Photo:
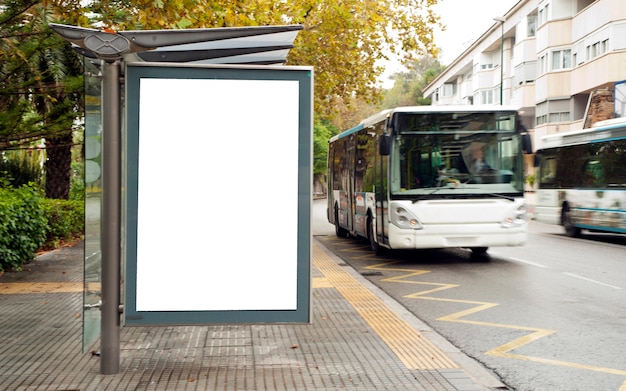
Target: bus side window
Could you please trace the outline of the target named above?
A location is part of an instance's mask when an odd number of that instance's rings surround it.
[[[584,165],[583,174],[583,180],[582,187],[586,188],[605,187],[605,180],[604,169],[600,161],[596,159],[591,159],[586,161]]]
[[[626,140],[618,140],[609,143],[607,147],[602,154],[602,162],[605,169],[607,186],[610,188],[626,188]]]
[[[541,161],[540,168],[540,185],[543,187],[554,187],[555,183],[556,165],[558,161],[554,158],[546,158]]]

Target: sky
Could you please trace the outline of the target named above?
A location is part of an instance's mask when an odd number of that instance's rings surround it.
[[[441,17],[442,22],[446,27],[446,31],[435,31],[435,41],[440,50],[440,60],[442,64],[447,65],[455,59],[488,29],[494,22],[492,18],[502,16],[514,6],[520,0],[440,0],[434,8]],[[401,65],[396,61],[390,61],[382,80],[384,88],[390,88],[394,82],[388,80],[388,76],[402,69]]]
[[[451,62],[466,49],[470,46],[473,41],[477,39],[495,22],[492,18],[502,16],[514,6],[520,0],[439,0],[439,2],[435,7],[435,9],[441,17],[442,21],[446,26],[446,31],[436,33],[435,37],[435,41],[442,51],[440,60],[445,66]]]

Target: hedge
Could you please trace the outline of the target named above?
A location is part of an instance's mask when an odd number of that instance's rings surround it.
[[[0,187],[0,272],[9,269],[20,270],[22,265],[33,260],[36,251],[45,241],[48,223],[43,206],[43,197],[40,191],[28,185],[24,185],[18,188]]]
[[[44,198],[40,191],[30,186],[22,186],[18,188],[4,187],[0,186],[0,272],[7,270],[20,270],[23,265],[32,261],[39,249],[55,249],[62,241],[69,241],[82,236],[84,232],[84,201],[49,199]]]
[[[43,248],[56,248],[63,241],[68,241],[78,237],[84,234],[84,221],[85,223],[84,201],[72,200],[44,199],[44,209],[48,223],[45,242]]]

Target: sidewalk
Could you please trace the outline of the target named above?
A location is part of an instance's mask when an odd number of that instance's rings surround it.
[[[9,391],[20,390],[258,390],[505,390],[505,386],[486,370],[459,351],[393,300],[325,249],[319,241],[313,239],[313,304],[312,323],[305,325],[238,325],[135,327],[122,327],[120,373],[113,375],[101,375],[99,357],[91,353],[81,353],[82,318],[83,245],[57,250],[40,257],[21,272],[0,275],[0,389]]]

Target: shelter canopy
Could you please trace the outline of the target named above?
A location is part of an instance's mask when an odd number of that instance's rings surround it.
[[[169,30],[137,30],[114,32],[51,23],[51,28],[65,39],[71,42],[75,49],[87,57],[108,60],[115,60],[132,54],[134,61],[155,62],[210,64],[273,65],[284,64],[298,32],[303,29],[302,25],[266,26],[223,28]]]

